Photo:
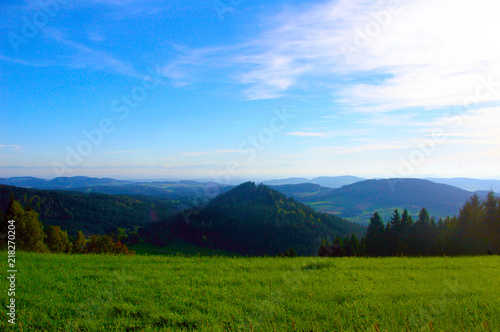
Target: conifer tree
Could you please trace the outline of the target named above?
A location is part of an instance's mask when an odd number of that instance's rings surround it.
[[[382,219],[378,212],[375,212],[370,219],[370,223],[367,230],[366,235],[365,244],[366,242],[366,251],[368,255],[373,256],[379,256],[384,254],[384,224]]]

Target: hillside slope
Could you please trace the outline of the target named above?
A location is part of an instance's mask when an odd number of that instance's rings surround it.
[[[307,206],[261,184],[257,186],[252,182],[247,182],[211,200],[206,207],[173,216],[165,223],[158,223],[145,227],[149,232],[158,233],[167,229],[176,236],[198,244],[229,250],[251,255],[274,255],[284,251],[289,248],[294,248],[299,254],[308,255],[317,253],[321,238],[333,238],[337,236],[347,236],[353,233],[359,236],[364,235],[364,228],[335,216],[318,212]],[[189,214],[189,218],[184,217]]]
[[[336,189],[332,189],[313,187],[296,186],[292,185],[275,187],[278,191],[290,194],[295,194],[296,199],[311,206],[320,211],[332,213],[362,224],[367,224],[372,214],[377,210],[387,220],[395,208],[406,208],[415,215],[423,206],[436,218],[456,215],[467,199],[475,193],[447,185],[435,183],[427,180],[413,179],[385,179],[383,180],[368,180],[359,182]]]
[[[137,226],[142,226],[148,223],[165,219],[177,212],[179,203],[166,200],[154,199],[145,197],[137,198],[101,194],[31,189],[0,185],[0,207],[5,211],[11,194],[25,206],[29,206],[39,213],[41,220],[45,226],[51,225],[60,226],[70,234],[75,234],[79,229],[88,234],[103,234],[114,232],[119,228],[131,229]]]

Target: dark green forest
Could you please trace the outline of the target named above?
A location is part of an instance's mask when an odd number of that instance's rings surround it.
[[[28,189],[4,185],[0,185],[0,209],[6,210],[11,193],[24,206],[32,209],[39,214],[40,220],[46,225],[58,225],[72,235],[76,235],[79,230],[83,230],[85,234],[106,234],[116,232],[118,228],[129,229],[134,229],[149,223],[165,219],[178,211],[178,207],[181,201],[177,200],[166,200],[143,196],[145,197],[116,196],[104,194],[49,190]]]
[[[115,196],[103,194],[29,189],[0,185],[0,209],[6,212],[2,224],[4,228],[9,218],[24,220],[22,225],[28,225],[34,242],[28,245],[33,251],[68,252],[79,252],[83,246],[74,242],[84,240],[86,252],[97,251],[101,248],[119,246],[123,243],[136,243],[142,240],[162,247],[176,237],[203,247],[223,249],[245,255],[296,255],[350,256],[450,255],[500,254],[500,200],[491,191],[483,200],[476,195],[469,198],[456,216],[434,219],[425,207],[414,217],[406,209],[401,213],[397,208],[386,223],[378,212],[374,213],[367,228],[345,220],[337,216],[320,212],[264,185],[247,182],[219,195],[211,200],[179,212],[179,206],[187,207],[192,206],[192,201],[182,199],[172,200],[142,196]],[[12,200],[18,202],[17,210],[24,209],[20,215],[13,214]]]
[[[144,231],[153,236],[157,234],[167,234],[184,239],[202,246],[215,247],[250,255],[276,255],[292,248],[300,255],[314,255],[318,250],[321,238],[326,236],[333,238],[354,233],[361,237],[364,233],[366,228],[344,220],[336,216],[319,212],[262,184],[256,185],[252,182],[246,182],[228,192],[216,197],[203,207],[190,209],[176,215],[163,222],[147,225]]]
[[[41,253],[94,254],[102,254],[100,253],[131,255],[136,254],[130,250],[120,241],[125,237],[125,233],[122,228],[115,234],[102,235],[94,234],[87,237],[80,230],[75,237],[68,236],[68,233],[59,226],[50,225],[46,226],[40,221],[38,213],[29,207],[24,207],[14,198],[14,194],[11,194],[4,214],[0,209],[0,249],[9,251],[9,254],[18,250]]]
[[[385,223],[378,212],[373,213],[365,236],[359,242],[351,237],[343,238],[337,238],[331,243],[324,241],[319,253],[325,256],[351,256],[355,255],[376,256],[397,256],[401,255],[420,256],[447,255],[471,255],[500,254],[500,199],[495,196],[491,191],[483,201],[476,194],[468,199],[457,216],[436,220],[430,216],[426,208],[422,208],[414,220],[413,216],[405,209],[401,215],[396,208],[390,220]],[[331,248],[330,254],[326,252],[326,248]]]

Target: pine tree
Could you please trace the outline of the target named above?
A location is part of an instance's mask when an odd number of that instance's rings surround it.
[[[457,235],[460,240],[460,253],[467,254],[473,253],[478,254],[484,253],[484,248],[482,248],[482,241],[480,233],[484,213],[482,204],[478,196],[474,195],[468,199],[459,213],[457,229],[458,233]]]
[[[352,256],[358,256],[360,253],[360,244],[355,234],[353,233],[352,233],[350,241]]]
[[[387,226],[386,232],[387,236],[386,238],[387,244],[387,253],[390,255],[394,255],[398,254],[399,242],[401,236],[402,230],[402,224],[401,217],[399,213],[398,209],[395,209],[391,218],[391,220]]]
[[[366,251],[367,255],[372,256],[378,256],[383,255],[385,251],[384,230],[384,224],[382,219],[378,212],[376,211],[370,219],[370,223],[367,230],[366,235],[365,244],[366,242]]]
[[[411,214],[407,211],[409,210],[405,209],[401,217],[401,232],[399,240],[398,253],[403,254],[410,254],[411,236],[411,231],[413,224],[413,220]]]
[[[481,236],[484,240],[485,248],[487,252],[495,252],[497,248],[497,241],[496,237],[499,233],[500,229],[500,202],[494,195],[493,191],[490,191],[487,196],[482,203],[484,214],[481,230]]]

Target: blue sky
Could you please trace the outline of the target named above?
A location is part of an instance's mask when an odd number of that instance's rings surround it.
[[[35,175],[44,178],[81,175],[122,178],[178,179],[182,178],[224,180],[351,175],[366,177],[453,177],[500,178],[500,80],[497,5],[494,0],[451,1],[287,1],[215,0],[198,1],[96,0],[67,1],[45,0],[41,1],[3,1],[0,7],[0,99],[1,126],[0,137],[0,177]]]

